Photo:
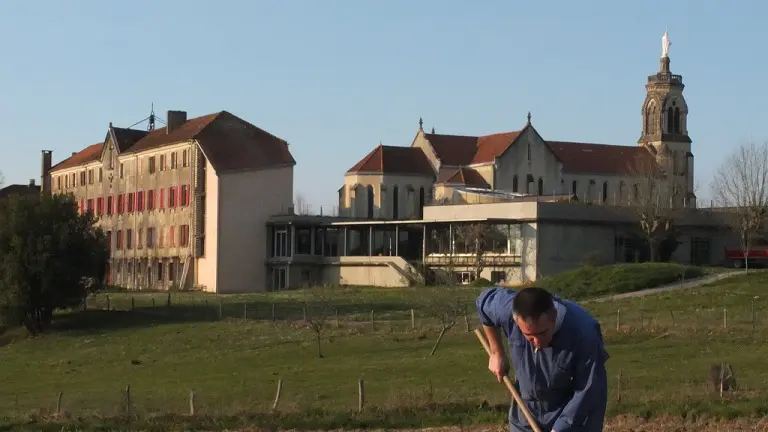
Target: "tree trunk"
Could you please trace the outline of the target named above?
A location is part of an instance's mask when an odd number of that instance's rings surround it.
[[[444,325],[435,344],[430,354],[430,356],[433,356],[444,335],[447,331],[447,329]]]
[[[317,352],[318,358],[323,358],[322,352],[321,349],[321,336],[320,332],[316,332],[316,338]]]
[[[748,255],[748,249],[745,249],[745,251],[743,255],[744,257],[744,264],[745,274],[748,274],[749,272]]]

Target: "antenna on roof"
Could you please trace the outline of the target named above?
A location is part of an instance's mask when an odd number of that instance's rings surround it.
[[[151,110],[150,114],[148,118],[148,131],[151,131],[155,129],[155,118],[154,109],[154,105],[152,102],[151,106]]]

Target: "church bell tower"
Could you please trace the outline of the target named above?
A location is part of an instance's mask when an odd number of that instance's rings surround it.
[[[642,132],[637,144],[648,149],[665,169],[668,179],[672,184],[672,191],[676,203],[692,208],[696,207],[696,197],[694,193],[693,171],[694,159],[691,150],[691,141],[687,129],[688,107],[683,94],[684,86],[682,76],[673,74],[670,69],[669,49],[671,44],[666,31],[662,38],[662,51],[659,70],[656,74],[647,77],[646,96],[642,106]]]

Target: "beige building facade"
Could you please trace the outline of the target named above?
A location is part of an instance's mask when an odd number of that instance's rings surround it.
[[[81,212],[92,212],[107,235],[110,246],[108,283],[134,289],[198,289],[220,293],[258,291],[265,290],[269,280],[265,267],[252,264],[264,261],[265,225],[268,217],[292,205],[294,160],[286,142],[225,111],[190,119],[184,111],[169,111],[165,128],[155,128],[155,115],[150,115],[148,131],[110,126],[104,140],[89,146],[52,166],[52,152],[43,151],[43,192],[73,195]]]

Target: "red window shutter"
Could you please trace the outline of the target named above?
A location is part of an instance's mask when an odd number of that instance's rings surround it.
[[[165,207],[164,196],[164,190],[162,187],[159,192],[159,202],[160,206],[159,206],[161,209]]]
[[[111,208],[110,209],[111,214],[116,214],[116,206],[117,196],[115,195],[116,196],[112,196]]]
[[[104,213],[104,202],[105,198],[103,196],[101,199],[100,197],[99,209],[99,213],[100,215]]]
[[[191,185],[187,185],[186,188],[186,197],[185,202],[187,206],[189,206],[191,202],[190,200],[191,194]]]
[[[126,206],[126,194],[121,194],[121,206],[122,210],[121,213],[125,213],[127,209]]]

